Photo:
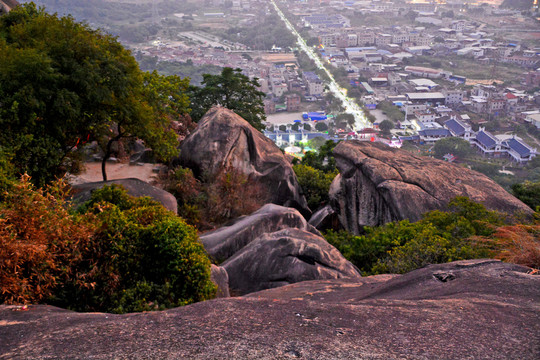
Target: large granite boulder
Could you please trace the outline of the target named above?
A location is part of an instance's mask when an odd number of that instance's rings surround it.
[[[361,277],[357,269],[342,256],[340,252],[326,241],[323,237],[303,230],[290,228],[276,232],[264,234],[251,242],[222,264],[229,275],[229,287],[234,294],[238,295],[309,280],[336,279],[348,277],[357,278]]]
[[[199,237],[209,255],[218,263],[222,262],[230,257],[240,250],[249,243],[265,233],[272,233],[285,228],[295,228],[312,232],[319,236],[321,234],[308,224],[302,215],[295,209],[272,204],[266,204],[254,213],[248,216],[244,216],[237,219],[232,223],[210,232],[204,234]]]
[[[419,220],[422,214],[432,210],[444,208],[450,200],[458,196],[465,196],[476,202],[482,203],[489,209],[509,213],[532,214],[532,210],[484,175],[454,164],[430,158],[416,156],[406,151],[391,148],[383,144],[355,141],[348,141],[339,143],[334,150],[334,154],[340,174],[334,181],[330,189],[331,205],[338,212],[341,223],[348,231],[358,234],[362,226],[377,226],[388,222],[406,219],[413,221]]]
[[[75,204],[81,204],[89,200],[93,191],[102,188],[103,186],[115,184],[123,186],[131,196],[142,197],[148,196],[159,202],[167,209],[177,214],[177,202],[175,197],[168,192],[153,186],[139,179],[133,178],[127,178],[125,179],[119,179],[115,180],[86,183],[71,186],[73,190],[72,201]]]
[[[182,142],[180,156],[177,162],[182,166],[191,168],[196,176],[213,176],[225,168],[231,167],[249,176],[250,180],[262,184],[268,191],[269,202],[298,209],[305,217],[311,213],[308,207],[291,165],[277,146],[243,119],[232,111],[222,107],[216,106],[209,110],[205,116],[201,119],[195,131]]]
[[[76,313],[49,306],[31,306],[26,310],[12,306],[0,306],[0,359],[292,359],[436,359],[537,360],[540,352],[540,276],[530,274],[529,268],[489,260],[460,262],[429,266],[404,275],[381,275],[356,279],[336,279],[303,282],[250,294],[244,297],[217,299],[165,311],[118,315],[99,313]]]

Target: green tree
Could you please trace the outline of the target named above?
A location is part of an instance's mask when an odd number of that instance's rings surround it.
[[[379,124],[379,128],[382,132],[384,134],[388,135],[392,132],[390,131],[395,128],[395,124],[392,121],[388,120],[384,120]]]
[[[220,105],[234,111],[258,130],[262,131],[265,127],[261,122],[266,120],[263,101],[265,94],[258,90],[259,84],[256,78],[251,80],[243,74],[241,69],[234,69],[227,67],[222,70],[220,75],[203,74],[203,78],[202,87],[190,87],[191,108],[192,110],[191,115],[194,121],[198,122],[211,107],[215,105]]]
[[[326,123],[322,122],[317,122],[315,125],[315,129],[321,132],[327,131],[328,129],[328,125]]]
[[[337,143],[331,140],[327,140],[319,149],[317,152],[311,151],[306,152],[302,160],[302,164],[320,170],[324,172],[334,172],[336,169],[336,164],[335,159],[332,152],[335,147]]]
[[[465,158],[473,153],[473,151],[469,142],[465,140],[458,137],[449,137],[440,140],[435,143],[433,150],[437,158],[442,159],[444,155],[448,154],[452,154],[460,158]]]
[[[177,120],[188,111],[189,101],[187,94],[190,79],[181,79],[177,76],[162,76],[155,71],[151,73],[144,73],[142,86],[138,98],[132,98],[128,104],[134,111],[133,116],[115,117],[102,134],[105,153],[102,162],[102,171],[103,181],[107,181],[106,162],[112,153],[112,145],[124,137],[136,137],[144,140],[146,146],[152,148],[157,157],[165,162],[178,154],[177,146],[178,146],[177,134],[172,126],[172,121]]]
[[[329,189],[332,182],[339,172],[336,170],[328,172],[325,172],[303,164],[298,164],[293,166],[296,175],[299,183],[307,200],[309,208],[314,210],[323,206],[329,201]]]
[[[51,15],[29,3],[16,8],[7,15],[0,17],[0,97],[2,101],[0,108],[0,142],[6,151],[12,155],[12,162],[17,172],[31,174],[34,182],[43,184],[68,171],[76,171],[80,162],[79,148],[87,141],[111,138],[126,134],[138,136],[152,143],[156,129],[163,128],[162,118],[157,118],[158,122],[154,124],[155,114],[161,112],[145,99],[148,92],[144,85],[144,77],[131,53],[123,47],[114,37],[92,29],[86,25],[75,22],[73,18]],[[165,136],[167,142],[171,136]]]
[[[511,186],[512,192],[515,196],[526,204],[533,209],[539,211],[540,209],[540,182],[531,182],[527,181],[521,184],[515,184]]]

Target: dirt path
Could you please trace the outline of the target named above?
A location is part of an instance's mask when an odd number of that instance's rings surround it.
[[[153,164],[131,165],[127,163],[108,163],[106,167],[108,180],[112,180],[126,178],[136,178],[151,183],[157,178],[157,174],[152,169],[160,167],[164,165]],[[73,176],[70,182],[73,184],[78,184],[92,182],[102,181],[101,166],[101,162],[89,162],[85,164],[85,171],[79,175]]]

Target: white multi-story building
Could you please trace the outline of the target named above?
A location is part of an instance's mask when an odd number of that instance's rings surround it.
[[[456,89],[454,90],[444,90],[443,93],[444,94],[446,98],[445,103],[448,105],[455,105],[460,104],[463,100],[465,96],[466,92],[462,90]]]

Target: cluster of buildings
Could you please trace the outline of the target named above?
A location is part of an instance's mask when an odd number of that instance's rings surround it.
[[[378,104],[383,101],[391,102],[403,111],[403,118],[396,126],[414,135],[401,137],[401,141],[412,140],[430,144],[445,137],[458,136],[464,138],[486,155],[497,156],[508,156],[520,164],[529,160],[538,153],[520,138],[507,135],[495,135],[484,128],[489,124],[503,118],[522,123],[527,122],[540,126],[540,92],[530,93],[529,89],[540,86],[540,48],[526,48],[517,41],[512,42],[494,41],[498,36],[489,30],[485,23],[476,22],[470,17],[452,16],[459,13],[459,9],[449,4],[376,1],[296,1],[290,2],[289,11],[297,15],[299,19],[297,26],[309,29],[311,36],[318,38],[320,55],[330,67],[346,69],[351,87],[358,87],[363,94],[362,101],[367,109],[376,109]],[[488,75],[493,79],[486,79],[486,84],[470,82],[456,70],[457,74],[437,68],[415,65],[415,59],[419,56],[433,60],[432,64],[437,64],[437,59],[450,57],[467,57],[492,70]],[[354,26],[348,21],[347,14],[361,15],[367,17],[378,15],[394,18],[399,25],[385,26]],[[497,79],[497,69],[503,72],[507,62],[523,68],[519,86],[509,87]],[[482,10],[493,17],[500,16],[499,26],[517,26],[513,22],[506,24],[509,17],[518,16],[518,12],[498,9],[484,5]],[[397,20],[405,16],[411,19],[405,24]],[[488,127],[496,132],[493,126]],[[447,13],[453,8],[452,14]]]
[[[484,153],[495,156],[509,156],[517,162],[526,162],[536,155],[536,149],[530,147],[518,138],[492,134],[485,127],[497,132],[489,123],[502,118],[531,123],[540,128],[540,92],[532,93],[528,90],[540,86],[540,48],[525,47],[518,41],[503,42],[484,22],[477,22],[471,17],[459,16],[462,5],[375,0],[290,0],[278,2],[297,20],[296,26],[317,42],[319,55],[332,68],[345,70],[351,88],[357,88],[362,94],[361,101],[367,109],[376,109],[380,101],[391,102],[402,110],[404,118],[395,125],[411,135],[400,139],[430,143],[449,136],[461,136]],[[322,99],[325,92],[325,83],[317,74],[300,68],[293,54],[284,49],[274,49],[274,57],[249,49],[242,44],[233,44],[200,32],[191,35],[196,39],[209,39],[193,45],[188,42],[173,46],[162,44],[144,50],[146,54],[156,56],[162,61],[190,60],[195,65],[211,65],[241,68],[246,76],[259,78],[261,91],[267,94],[265,109],[267,114],[283,111],[294,112],[303,111],[307,106],[303,101],[311,102]],[[319,136],[329,139],[352,137],[356,138],[377,139],[376,130],[366,129],[357,133],[351,133],[347,130],[330,134],[309,130],[291,130],[290,125],[285,131],[277,129],[266,134],[279,145],[289,145]],[[436,60],[450,57],[466,57],[494,70],[487,82],[474,85],[461,75],[459,67],[449,71],[438,68]],[[497,82],[497,66],[502,72],[506,63],[511,63],[524,68],[519,85],[506,86]],[[255,0],[232,1],[232,12],[248,14],[254,11],[270,11],[267,2]],[[507,22],[519,13],[496,9],[491,6],[482,6],[483,10],[499,20],[501,26],[522,26]],[[359,21],[373,16],[396,20],[394,25],[373,24],[368,21]],[[430,66],[420,66],[414,63],[420,55],[425,64],[427,59],[433,59]],[[225,1],[213,0],[214,5],[224,5]]]
[[[441,139],[452,137],[457,137],[467,141],[480,152],[485,155],[495,157],[501,157],[505,156],[518,163],[526,163],[539,154],[537,149],[530,146],[519,137],[515,135],[504,134],[496,135],[482,127],[477,131],[473,130],[471,124],[465,119],[468,117],[453,113],[453,114],[438,117],[431,122],[421,123],[417,135],[399,137],[401,141],[414,141],[426,143],[433,143]]]

